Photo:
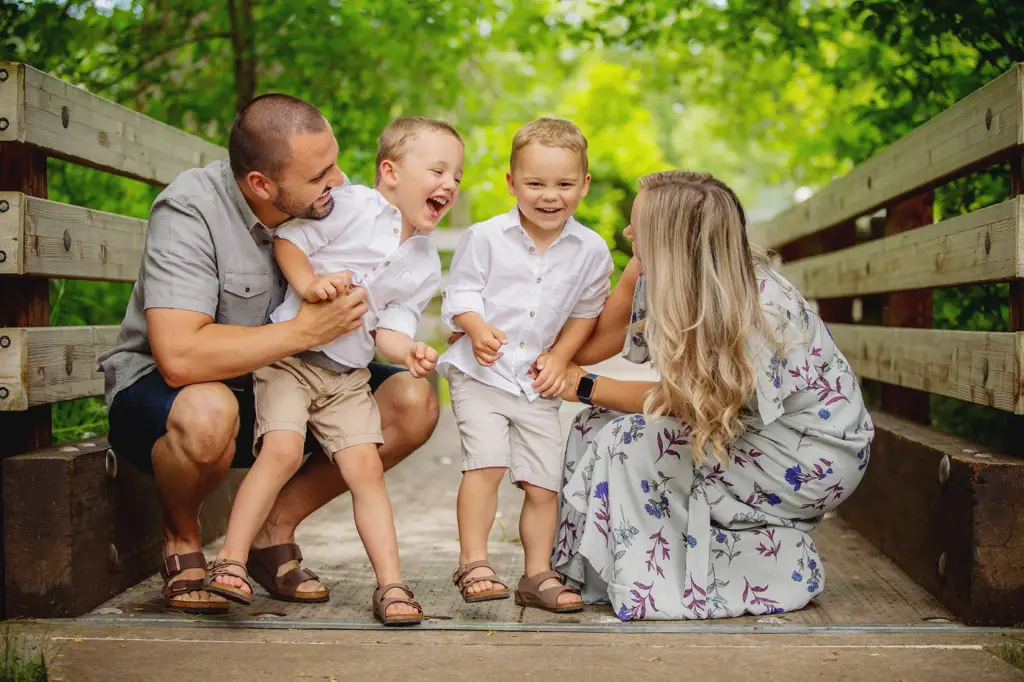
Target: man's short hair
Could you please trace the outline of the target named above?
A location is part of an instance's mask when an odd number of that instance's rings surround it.
[[[300,99],[286,94],[272,93],[252,98],[238,113],[231,128],[228,145],[230,164],[234,175],[238,178],[244,178],[249,172],[256,171],[277,179],[290,157],[290,140],[293,135],[321,132],[330,126],[318,108]]]
[[[536,143],[549,147],[565,149],[579,154],[582,162],[584,173],[588,172],[587,140],[580,128],[570,121],[565,119],[550,117],[541,117],[523,126],[514,136],[510,158],[510,169],[514,167],[517,157],[521,150],[530,144]]]
[[[398,118],[390,123],[379,136],[376,163],[375,183],[379,183],[381,179],[380,167],[384,160],[399,162],[403,159],[410,141],[418,134],[424,131],[441,132],[449,133],[461,143],[464,144],[462,137],[452,125],[441,120],[416,116]]]

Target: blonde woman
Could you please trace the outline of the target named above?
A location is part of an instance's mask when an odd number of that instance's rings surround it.
[[[620,352],[634,362],[650,361],[660,376],[659,382],[627,382],[587,374],[573,365],[564,398],[593,405],[577,416],[568,441],[553,566],[580,586],[586,603],[611,603],[620,619],[702,619],[798,610],[823,591],[825,574],[809,531],[856,488],[866,467],[873,428],[854,375],[822,322],[799,293],[747,242],[743,210],[731,189],[709,175],[671,170],[642,178],[626,235],[634,241],[635,256],[608,301],[592,337],[575,358],[582,364],[593,364]]]

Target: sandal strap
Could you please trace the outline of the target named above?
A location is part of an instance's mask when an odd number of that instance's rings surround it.
[[[490,570],[492,575],[496,575],[488,560],[478,560],[461,565],[457,567],[453,575],[453,583],[458,584],[462,583],[463,578],[469,573],[478,568],[484,567]]]
[[[474,584],[481,582],[488,582],[500,584],[503,588],[508,589],[508,585],[495,574],[493,573],[487,576],[468,577],[458,583],[459,587],[464,590]]]
[[[208,564],[202,551],[182,554],[176,554],[165,557],[161,568],[161,572],[165,580],[173,577],[188,569],[195,569],[204,568]]]
[[[397,603],[409,605],[417,609],[421,615],[423,611],[421,604],[414,598],[414,594],[407,584],[400,583],[390,583],[380,587],[373,593],[373,602],[375,606],[382,618],[386,618],[386,611],[389,606]],[[384,598],[383,595],[393,588],[398,588],[404,591],[407,597],[392,597]]]
[[[276,568],[291,561],[301,562],[303,558],[301,551],[298,545],[294,543],[285,543],[287,544],[276,545],[258,549],[250,549],[249,556],[251,561],[254,557],[262,563],[271,564]]]
[[[318,575],[310,570],[302,567],[298,567],[290,570],[284,574],[275,578],[275,586],[278,591],[288,593],[295,592],[300,585],[309,580],[319,580]]]
[[[178,580],[173,580],[167,583],[164,588],[164,598],[171,598],[192,592],[203,591],[205,586],[204,579],[182,579]]]
[[[566,587],[559,573],[553,570],[550,570],[541,572],[529,577],[524,576],[520,581],[520,589],[526,588],[531,591],[540,593],[539,586],[545,581],[553,578],[559,581],[562,587]],[[546,591],[557,588],[548,588]]]

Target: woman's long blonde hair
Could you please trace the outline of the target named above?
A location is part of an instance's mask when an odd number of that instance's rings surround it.
[[[658,386],[647,395],[643,412],[653,418],[669,414],[692,427],[691,446],[695,460],[703,463],[708,442],[718,460],[726,461],[727,447],[743,430],[743,411],[754,394],[757,376],[746,352],[752,329],[769,336],[761,306],[755,265],[768,262],[764,253],[748,244],[744,212],[733,190],[706,172],[666,171],[641,177],[633,225],[636,251],[646,278],[647,318],[642,322],[653,365],[662,376]]]

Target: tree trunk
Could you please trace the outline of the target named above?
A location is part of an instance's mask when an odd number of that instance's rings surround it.
[[[255,96],[256,90],[256,62],[251,0],[228,0],[234,61],[236,111],[240,110],[245,104]]]

